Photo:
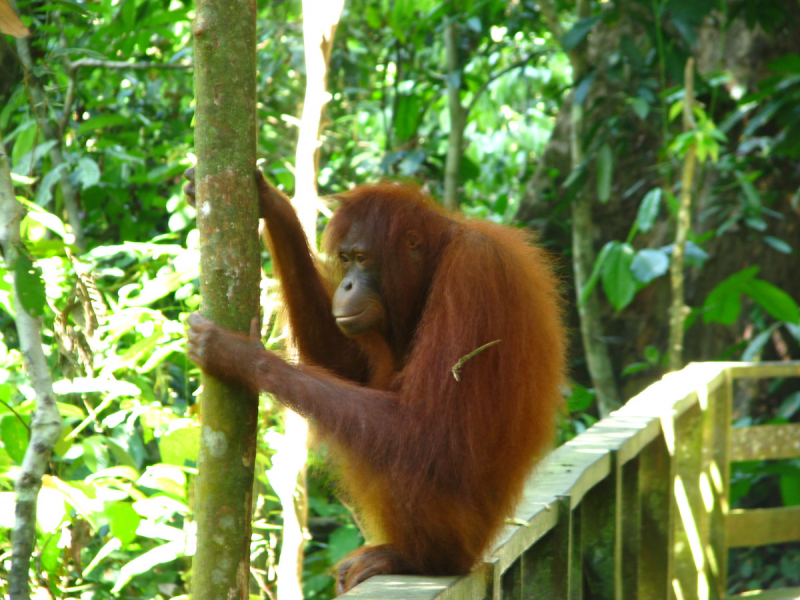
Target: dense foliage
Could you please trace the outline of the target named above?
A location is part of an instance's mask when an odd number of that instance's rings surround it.
[[[701,164],[688,257],[692,284],[687,334],[719,343],[695,344],[686,352],[689,359],[800,359],[798,256],[800,121],[800,43],[790,33],[800,17],[793,2],[754,3],[743,0],[616,0],[592,3],[592,17],[577,21],[572,1],[351,0],[346,3],[331,58],[330,101],[320,161],[320,191],[332,193],[386,176],[417,179],[441,196],[449,129],[447,82],[460,88],[467,116],[460,174],[461,208],[470,215],[510,223],[519,215],[560,258],[566,289],[572,284],[569,201],[579,192],[595,196],[597,264],[590,282],[602,289],[610,331],[623,331],[613,353],[619,383],[630,394],[663,374],[666,346],[665,280],[673,249],[671,233],[681,162],[693,142]],[[16,271],[26,287],[23,309],[44,314],[45,345],[65,426],[40,495],[36,549],[31,573],[41,597],[175,598],[188,592],[193,544],[192,497],[200,428],[194,399],[199,373],[184,357],[184,318],[199,306],[197,237],[193,210],[181,194],[180,173],[193,162],[191,4],[178,0],[20,0],[18,10],[35,35],[20,43],[30,48],[30,65],[9,35],[0,44],[0,130],[11,159],[17,195],[28,211],[21,228],[30,264]],[[296,126],[304,90],[303,40],[299,1],[261,3],[259,10],[259,147],[262,169],[278,186],[291,187]],[[27,445],[33,394],[22,365],[4,262],[0,274],[0,555],[8,561],[14,481]],[[309,484],[310,531],[303,584],[308,598],[331,596],[330,567],[362,540],[321,469],[324,449],[312,466]],[[258,455],[253,555],[253,594],[270,597],[280,536],[279,504],[271,489],[272,455],[281,442],[282,418],[276,405],[262,401],[263,422]],[[800,505],[800,461],[742,464],[733,472],[732,501],[742,506]],[[738,554],[732,562],[736,590],[775,584],[800,585],[800,549]],[[738,416],[742,424],[799,421],[798,389],[787,384],[759,390]],[[761,37],[778,40],[773,44],[751,42],[741,57],[706,61],[698,66],[696,127],[683,132],[679,120],[686,57]],[[561,438],[577,434],[595,421],[594,395],[577,336],[572,354],[575,380]],[[558,146],[569,147],[568,114],[575,101],[586,108],[585,162],[573,169],[559,161]],[[282,348],[284,329],[275,316],[279,302],[266,252],[263,303],[273,326],[270,346]],[[446,71],[443,29],[451,18],[458,25],[459,81]],[[589,40],[593,67],[586,78],[575,82],[566,52]],[[77,200],[85,252],[75,246],[68,213],[70,192]],[[567,34],[557,40],[547,26],[540,5],[555,8]],[[36,112],[36,88],[43,94],[42,110]]]

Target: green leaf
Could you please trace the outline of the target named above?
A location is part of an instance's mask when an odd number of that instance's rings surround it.
[[[709,294],[704,303],[703,319],[705,323],[716,322],[725,325],[732,325],[739,316],[741,309],[740,297],[748,283],[752,280],[761,267],[755,266],[743,270],[730,276],[718,284]]]
[[[792,254],[793,250],[791,246],[783,240],[773,236],[764,236],[764,241],[771,247],[777,251],[787,255]]]
[[[359,531],[354,525],[345,525],[337,529],[330,535],[328,549],[329,560],[331,564],[335,564],[342,560],[346,555],[355,550],[361,545],[361,536]]]
[[[576,105],[581,105],[588,95],[596,76],[595,72],[592,72],[585,77],[576,85],[573,98]]]
[[[73,425],[67,423],[62,429],[60,436],[53,449],[54,453],[59,456],[63,456],[73,446],[73,440],[67,438],[74,429]]]
[[[100,170],[96,162],[90,158],[86,157],[82,157],[79,162],[77,172],[78,178],[83,189],[86,189],[98,183],[100,179]]]
[[[771,315],[779,321],[795,324],[800,323],[800,309],[797,304],[790,295],[779,288],[763,280],[757,279],[750,279],[742,290]]]
[[[631,271],[636,279],[641,283],[646,284],[665,274],[669,267],[669,257],[663,250],[657,249],[643,249],[636,253],[631,265]]]
[[[379,29],[382,24],[381,18],[377,10],[373,6],[369,6],[366,10],[366,18],[368,25],[374,29]]]
[[[791,473],[783,474],[780,477],[780,481],[779,485],[784,506],[796,506],[800,505],[800,478],[796,469],[793,469]]]
[[[57,5],[61,7],[62,9],[66,9],[71,12],[75,12],[84,15],[90,15],[89,10],[88,12],[87,7],[80,3],[73,0],[51,0],[52,3]]]
[[[577,46],[586,37],[597,22],[603,18],[602,14],[579,20],[575,24],[567,33],[562,36],[561,43],[564,51],[568,52]]]
[[[40,140],[42,135],[37,126],[35,121],[29,121],[26,126],[17,136],[12,149],[11,156],[12,172],[21,175],[27,174],[27,169],[23,171],[16,170],[16,167],[23,159],[27,155],[32,151],[36,142]]]
[[[671,121],[675,119],[682,112],[684,103],[684,99],[683,98],[678,101],[672,104],[669,110],[668,116],[668,120]]]
[[[28,429],[18,416],[12,413],[5,414],[0,417],[0,438],[6,451],[16,464],[21,465],[25,454],[29,439],[29,434]]]
[[[40,552],[40,558],[41,564],[45,571],[51,574],[57,574],[61,567],[61,563],[62,549],[58,547],[61,536],[57,535],[52,535],[46,537]]]
[[[584,412],[591,406],[595,398],[595,393],[585,387],[575,383],[572,388],[569,396],[567,399],[567,409],[569,413]]]
[[[43,315],[46,300],[45,287],[41,269],[31,261],[27,254],[20,253],[15,263],[15,280],[21,305],[27,314],[33,318],[37,318]]]
[[[181,467],[195,465],[198,459],[200,444],[200,429],[193,419],[182,419],[170,424],[170,431],[159,438],[159,448],[161,456],[163,462]]]
[[[164,492],[177,498],[184,499],[185,497],[186,475],[182,470],[174,466],[162,464],[157,464],[147,468],[144,474],[140,478],[137,483],[140,486],[147,487]]]
[[[786,54],[769,62],[767,65],[772,71],[787,73],[800,73],[800,57],[796,54]]]
[[[617,242],[612,241],[605,244],[595,260],[592,272],[581,294],[579,305],[583,305],[586,300],[596,285],[602,273],[605,260],[611,249]]]
[[[747,362],[753,361],[757,359],[770,339],[772,334],[775,329],[777,324],[773,324],[773,326],[755,336],[749,343],[742,355],[741,360]]]
[[[112,590],[113,595],[119,592],[130,580],[134,576],[149,571],[160,564],[174,560],[180,556],[184,555],[185,542],[170,542],[147,552],[129,562],[120,569],[119,576]]]
[[[600,149],[597,156],[597,192],[598,198],[602,203],[606,203],[609,199],[610,195],[613,171],[613,154],[610,145],[606,143]]]
[[[739,171],[735,171],[734,174],[743,191],[748,204],[752,207],[757,208],[761,206],[761,198],[752,181],[752,176],[746,176]]]
[[[129,118],[117,113],[115,114],[107,114],[92,118],[82,123],[78,128],[78,133],[81,134],[89,133],[109,127],[126,124],[129,122]],[[126,0],[124,5],[133,4],[133,0]]]
[[[110,459],[108,451],[105,445],[104,436],[96,435],[82,441],[84,464],[94,473],[108,468],[110,463]]]
[[[136,0],[123,0],[122,8],[120,12],[122,17],[122,22],[125,30],[129,32],[134,31],[134,27],[136,20]]]
[[[55,215],[49,212],[40,206],[25,199],[19,199],[20,203],[24,205],[29,211],[26,217],[39,223],[56,234],[64,240],[68,234],[62,220]]]
[[[634,256],[634,251],[630,244],[616,242],[609,251],[603,266],[602,278],[604,292],[617,311],[622,310],[632,301],[637,289],[636,282],[631,271],[631,267]]]
[[[662,189],[659,187],[652,189],[646,194],[641,203],[638,210],[636,220],[639,230],[646,232],[650,231],[653,227],[660,209],[662,194]]]
[[[800,391],[791,394],[782,402],[780,407],[776,412],[776,416],[783,418],[788,420],[795,416],[800,409]]]
[[[111,532],[112,535],[120,540],[123,547],[126,546],[136,538],[136,531],[141,521],[140,515],[135,511],[130,503],[126,502],[117,502],[106,506],[104,513],[108,518]]]
[[[397,137],[397,141],[402,143],[410,139],[415,133],[419,124],[422,114],[419,100],[416,95],[410,94],[399,95],[397,107],[397,112],[394,120],[395,132]]]
[[[628,102],[635,113],[640,119],[644,121],[649,114],[650,110],[650,106],[648,102],[643,98],[639,97],[628,98]]]
[[[53,140],[49,140],[38,145],[31,151],[22,156],[15,164],[11,172],[21,175],[27,175],[32,172],[34,167],[39,160],[56,145],[57,142]]]

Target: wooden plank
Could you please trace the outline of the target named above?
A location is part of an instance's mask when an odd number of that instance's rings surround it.
[[[746,592],[740,595],[727,596],[727,600],[797,600],[800,596],[800,586],[793,588],[786,588],[767,590],[761,590]]]
[[[591,452],[601,448],[617,452],[617,461],[624,463],[638,455],[641,449],[661,433],[660,418],[653,416],[626,415],[616,412],[611,416],[599,421],[582,434],[567,443],[582,452]]]
[[[477,569],[467,575],[460,577],[456,576],[444,577],[431,577],[404,575],[382,575],[374,576],[338,598],[365,600],[484,600],[486,596],[486,571],[482,569]]]
[[[618,503],[618,476],[613,475],[608,477],[588,492],[576,511],[580,513],[580,550],[582,563],[582,577],[588,596],[594,600],[621,600],[621,595],[616,595],[614,591],[620,588],[618,574],[621,569],[621,555],[618,549],[621,544],[622,534],[619,530],[620,514]]]
[[[800,424],[767,425],[761,425],[746,427],[731,428],[731,462],[741,461],[795,458],[800,456]]]
[[[666,600],[669,586],[671,524],[674,517],[674,507],[671,501],[671,489],[674,472],[674,462],[671,458],[664,436],[659,436],[642,451],[638,460],[639,464],[638,479],[639,485],[641,530],[637,546],[628,549],[628,553],[638,551],[638,593],[628,593],[624,600]]]
[[[656,382],[630,400],[613,415],[628,416],[650,416],[662,418],[677,418],[699,401],[701,395],[706,398],[710,392],[725,384],[727,370],[730,366],[737,363],[711,362],[707,363],[693,363],[680,371],[666,374],[661,381]]]
[[[500,577],[501,594],[498,599],[507,600],[523,600],[523,557],[520,557],[517,561],[508,568]]]
[[[506,525],[500,536],[492,555],[492,561],[496,578],[501,577],[504,572],[513,565],[526,550],[540,539],[557,524],[559,515],[557,498],[552,497],[549,502],[542,502],[523,499],[517,509],[515,518],[524,525]]]
[[[717,598],[708,588],[707,565],[704,549],[708,539],[709,523],[707,508],[704,503],[701,485],[704,457],[704,414],[699,402],[675,419],[675,475],[672,498],[676,508],[673,512],[671,550],[673,560],[670,578],[673,590],[671,598]],[[705,596],[700,591],[703,585],[709,594]]]
[[[584,449],[573,445],[567,444],[558,448],[543,461],[529,482],[536,495],[545,495],[570,496],[571,509],[575,508],[581,501],[586,492],[611,473],[611,457],[610,452],[603,448],[588,452]]]
[[[728,363],[730,375],[734,378],[751,378],[755,379],[766,378],[789,377],[800,377],[800,361],[771,361],[773,362],[749,363]]]
[[[728,518],[728,547],[746,547],[785,543],[795,541],[800,541],[800,506],[743,510],[732,510]]]
[[[572,567],[572,541],[573,529],[571,503],[568,498],[561,498],[557,506],[558,524],[534,545],[524,553],[522,564],[522,598],[535,598],[539,600],[567,600],[573,598],[570,590]]]
[[[620,465],[617,481],[617,518],[620,524],[617,528],[615,576],[615,600],[638,600],[640,557],[642,545],[642,497],[640,491],[640,456],[634,458]],[[657,543],[648,538],[647,545]],[[670,492],[667,484],[666,493]]]
[[[709,412],[706,416],[709,427],[703,432],[707,437],[707,452],[710,458],[703,467],[706,480],[706,491],[711,493],[712,505],[709,511],[710,523],[708,546],[706,551],[709,562],[710,587],[716,588],[716,598],[724,598],[727,592],[728,554],[727,523],[729,511],[730,459],[730,450],[731,418],[733,386],[730,374],[726,371],[724,384],[709,393]]]
[[[529,479],[523,492],[523,497],[515,513],[515,520],[526,523],[528,526],[508,525],[500,534],[492,555],[496,575],[500,574],[516,562],[519,556],[558,523],[559,512],[556,505],[560,502],[559,498],[566,497],[570,503],[570,512],[579,504],[585,493],[611,472],[611,457],[609,452],[601,449],[593,452],[587,452],[565,445],[556,450],[544,460]]]
[[[583,576],[584,570],[583,566],[582,541],[582,525],[583,519],[582,510],[583,502],[579,506],[571,511],[570,520],[570,526],[571,530],[570,534],[569,551],[570,557],[569,562],[568,585],[568,600],[583,600]],[[530,595],[523,595],[523,598],[530,598]],[[565,505],[570,499],[565,498]],[[524,590],[526,593],[530,590]]]

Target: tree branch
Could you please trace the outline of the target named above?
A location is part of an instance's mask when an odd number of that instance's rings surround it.
[[[488,87],[492,82],[513,70],[526,65],[533,60],[553,52],[549,49],[533,53],[515,62],[493,74],[485,81],[484,81],[474,94],[472,99],[464,111],[464,117],[465,123],[470,112],[475,105],[480,96]]]
[[[12,533],[12,564],[9,576],[9,595],[14,600],[28,600],[30,596],[28,577],[35,538],[37,501],[42,482],[54,446],[60,437],[62,425],[52,388],[52,380],[47,361],[42,349],[41,327],[42,319],[29,316],[21,304],[16,279],[13,275],[13,302],[15,309],[15,321],[25,367],[36,396],[36,406],[30,429],[30,438],[16,483],[15,523]],[[19,254],[20,238],[19,224],[24,211],[16,200],[11,179],[9,160],[4,147],[0,130],[0,241],[7,270],[10,274],[14,274],[14,265]]]
[[[25,73],[26,82],[32,101],[34,114],[44,135],[45,139],[54,140],[58,142],[50,149],[51,168],[54,169],[65,162],[62,153],[62,139],[47,113],[47,102],[44,90],[39,80],[34,74],[34,64],[27,39],[19,38],[16,42],[17,52]],[[68,169],[61,169],[59,181],[69,224],[75,239],[75,245],[83,251],[85,245],[76,192],[70,180]],[[11,5],[16,9],[15,0],[10,0]]]
[[[84,58],[73,62],[67,62],[68,68],[77,69],[87,67],[113,69],[147,70],[152,69],[171,70],[186,69],[193,68],[193,63],[158,63],[136,62],[114,61],[99,59]]]
[[[676,224],[676,234],[670,266],[670,277],[672,297],[669,320],[670,324],[669,337],[669,369],[674,372],[683,368],[684,324],[687,311],[685,304],[684,287],[685,247],[691,227],[691,194],[694,178],[697,145],[694,141],[687,151],[683,161],[680,198]],[[694,96],[694,60],[691,56],[685,64],[685,94],[683,108],[683,131],[690,131],[696,128],[693,116]]]

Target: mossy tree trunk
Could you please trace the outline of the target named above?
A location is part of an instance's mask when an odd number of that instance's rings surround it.
[[[594,235],[595,225],[592,218],[592,197],[586,189],[580,189],[572,202],[572,240],[574,281],[584,353],[590,377],[597,396],[598,410],[601,418],[607,416],[621,405],[608,347],[605,338],[598,291],[594,289],[589,294],[583,294],[595,264]],[[581,168],[586,158],[583,145],[586,128],[583,106],[576,102],[573,93],[570,122],[570,148],[571,166],[573,170]],[[576,46],[567,52],[576,84],[589,74],[590,68],[588,52],[588,41],[584,39]],[[537,0],[550,32],[558,39],[562,41],[565,33],[559,21],[557,8],[553,0]],[[591,4],[586,0],[577,0],[575,11],[578,19],[587,19],[591,13]]]
[[[197,224],[201,242],[201,312],[219,325],[247,333],[252,319],[259,316],[260,250],[257,229],[258,215],[254,174],[256,166],[256,4],[227,0],[198,0],[194,26],[195,50]],[[195,599],[248,598],[249,556],[258,402],[258,396],[203,375],[201,444],[196,489],[197,548],[193,565],[192,591]]]

